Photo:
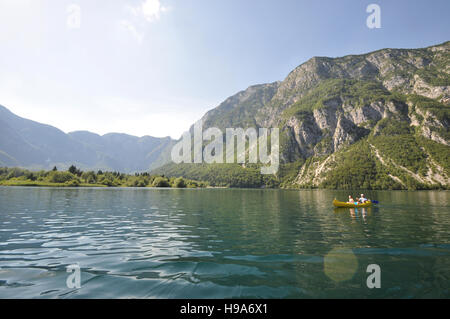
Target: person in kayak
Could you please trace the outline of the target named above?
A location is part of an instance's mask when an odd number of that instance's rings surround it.
[[[349,195],[348,202],[349,203],[350,203],[354,204],[355,202],[351,195]]]
[[[364,195],[365,194],[361,194],[359,199],[358,200],[359,202],[364,204],[364,203],[368,201],[367,197],[366,199]]]

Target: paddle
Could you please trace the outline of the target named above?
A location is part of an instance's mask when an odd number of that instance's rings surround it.
[[[379,202],[375,200],[370,201],[375,204],[379,204]]]

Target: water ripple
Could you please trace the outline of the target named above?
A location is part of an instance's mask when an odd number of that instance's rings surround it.
[[[239,190],[185,190],[95,189],[0,188],[0,298],[245,298],[412,297],[449,297],[450,279],[450,212],[447,204],[450,197],[449,192],[408,193],[372,192],[383,203],[378,208],[362,211],[334,210],[328,206],[334,197],[343,195],[338,192],[318,191]],[[323,272],[324,256],[335,247],[348,247],[357,258],[359,267],[351,280],[339,284],[330,280]],[[365,265],[379,263],[383,269],[384,290],[372,291],[361,285],[366,279]],[[70,289],[66,287],[67,265],[81,266],[82,289]]]

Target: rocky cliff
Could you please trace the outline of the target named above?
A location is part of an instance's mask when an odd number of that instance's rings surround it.
[[[449,176],[450,136],[448,132],[450,117],[450,41],[440,45],[419,49],[386,49],[362,55],[352,55],[339,58],[315,57],[293,70],[284,81],[253,86],[229,98],[215,109],[208,112],[202,119],[204,129],[215,126],[223,130],[228,127],[280,127],[281,160],[286,166],[296,162],[299,166],[295,177],[276,176],[280,185],[290,187],[324,187],[347,188],[351,187],[408,189],[423,188],[448,188],[450,184]],[[172,167],[167,172],[177,175],[176,170]],[[189,171],[184,168],[183,173],[189,175]]]

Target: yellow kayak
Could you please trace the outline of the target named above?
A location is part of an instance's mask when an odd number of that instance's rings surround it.
[[[360,208],[369,207],[373,204],[372,203],[371,201],[368,201],[363,204],[361,203],[355,204],[344,202],[336,201],[338,200],[334,199],[333,204],[335,207],[352,208]]]

